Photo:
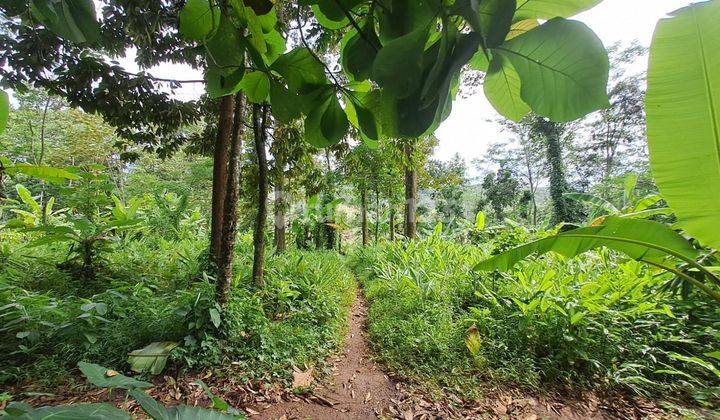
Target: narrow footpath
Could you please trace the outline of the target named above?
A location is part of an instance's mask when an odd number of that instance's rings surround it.
[[[296,419],[369,419],[389,416],[388,409],[398,395],[395,384],[371,359],[371,352],[368,345],[366,335],[367,303],[359,291],[350,312],[349,331],[345,341],[342,353],[334,357],[331,376],[315,386],[311,394],[292,397],[293,401],[287,401],[259,410],[259,414],[251,418],[258,419],[289,420]]]

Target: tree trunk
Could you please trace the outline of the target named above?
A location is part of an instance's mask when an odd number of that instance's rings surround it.
[[[572,222],[576,215],[575,208],[564,195],[570,190],[569,186],[565,177],[565,172],[562,155],[562,147],[560,143],[560,138],[562,134],[562,127],[558,124],[538,117],[538,122],[541,132],[545,139],[547,159],[550,167],[550,196],[553,209],[552,225],[564,222]]]
[[[417,197],[417,173],[414,167],[413,160],[414,148],[412,144],[406,143],[404,146],[404,151],[406,160],[405,167],[405,197],[406,201],[405,206],[404,229],[404,235],[409,239],[415,238],[417,233],[416,219]]]
[[[213,168],[212,204],[211,217],[211,238],[210,253],[211,260],[214,264],[218,265],[220,258],[220,253],[222,245],[222,233],[225,199],[227,192],[228,150],[232,135],[233,125],[234,99],[232,95],[221,97],[220,104],[218,130],[215,145]]]
[[[284,190],[284,178],[281,174],[276,181],[275,190],[275,198],[274,209],[275,213],[274,222],[274,243],[277,253],[283,253],[286,249],[286,231],[285,233],[286,225],[285,211]]]
[[[390,232],[389,233],[390,241],[394,241],[395,239],[395,212],[394,208],[390,208],[389,223],[389,228]]]
[[[255,146],[258,168],[258,208],[253,240],[254,246],[253,273],[253,279],[256,285],[260,287],[264,287],[264,267],[265,227],[267,216],[268,182],[268,172],[266,152],[267,109],[267,105],[254,104],[253,107],[253,123]]]
[[[366,247],[369,243],[368,221],[367,218],[367,192],[364,186],[361,190],[361,219],[362,241],[362,245]]]
[[[239,181],[240,163],[242,152],[242,137],[244,133],[244,102],[242,93],[238,93],[235,98],[232,134],[232,142],[230,146],[225,203],[224,204],[222,230],[222,239],[218,264],[218,276],[216,284],[216,299],[221,305],[227,303],[229,299],[233,276],[232,264],[233,260],[237,229],[237,206],[239,194]]]
[[[374,243],[377,244],[378,242],[379,237],[380,215],[380,209],[379,190],[375,190],[375,220],[374,239]]]

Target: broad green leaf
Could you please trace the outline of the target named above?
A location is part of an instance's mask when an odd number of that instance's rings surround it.
[[[575,15],[581,12],[592,8],[603,1],[601,0],[517,0],[517,10],[515,18],[516,21],[534,18],[547,20],[556,17],[562,17],[567,18]]]
[[[492,50],[484,50],[481,48],[473,55],[468,64],[472,69],[487,72],[489,69],[490,62],[492,57]]]
[[[624,202],[628,205],[632,203],[635,198],[634,191],[637,185],[638,179],[638,175],[634,173],[630,173],[626,175],[624,182]]]
[[[423,30],[427,31],[440,14],[441,4],[441,0],[391,0],[383,2],[382,7],[377,7],[377,12],[379,27],[379,38],[384,45],[393,40],[419,30]]]
[[[0,91],[0,134],[4,132],[6,128],[9,116],[10,105],[9,104],[9,98],[8,94],[4,91]]]
[[[513,66],[508,60],[500,56],[493,60],[484,79],[484,93],[488,100],[501,115],[511,120],[518,122],[530,112],[530,107],[522,100],[521,93],[521,83],[520,78]]]
[[[527,20],[522,20],[515,23],[511,25],[510,31],[507,35],[507,40],[514,38],[527,32],[539,26],[539,22],[535,19],[525,19]]]
[[[198,41],[203,41],[213,35],[218,28],[220,21],[220,9],[216,5],[212,6],[208,0],[188,0],[179,15],[179,33],[185,38]]]
[[[93,43],[99,39],[100,35],[100,26],[97,20],[95,8],[94,4],[92,0],[31,0],[31,12],[34,17],[50,30],[59,36],[73,43],[80,44],[84,44]]]
[[[127,393],[136,400],[143,410],[154,420],[172,420],[166,408],[159,403],[153,398],[142,390],[132,389]]]
[[[663,208],[646,209],[646,210],[630,212],[631,213],[624,213],[619,216],[625,218],[631,218],[642,219],[660,215],[670,215],[674,213],[672,209],[668,207],[661,207]]]
[[[720,1],[711,1],[696,4],[675,12],[672,17],[660,21],[656,29],[650,52],[646,106],[649,150],[653,175],[662,195],[676,214],[680,226],[705,245],[720,249],[720,151],[720,53],[717,47],[720,43]]]
[[[230,74],[245,66],[245,48],[237,29],[229,18],[222,16],[216,33],[205,44],[208,55],[208,62],[227,74]]]
[[[275,30],[273,30],[263,36],[266,42],[267,50],[264,56],[265,61],[269,65],[275,62],[286,50],[286,46],[285,39],[281,33]]]
[[[368,109],[364,103],[369,94],[362,92],[350,92],[345,94],[346,104],[346,113],[351,124],[360,130],[363,135],[363,141],[365,137],[376,142],[379,138],[378,122],[372,112]]]
[[[2,417],[9,419],[38,420],[121,420],[131,420],[128,413],[109,404],[105,403],[96,403],[94,404],[73,404],[35,408],[35,409],[24,407],[13,410],[18,413]]]
[[[119,388],[123,389],[144,388],[152,387],[153,384],[125,376],[105,367],[95,364],[83,362],[79,362],[78,366],[81,371],[92,384],[98,387],[105,388]]]
[[[211,66],[206,72],[205,76],[206,82],[206,89],[207,93],[210,98],[216,98],[235,94],[242,88],[241,83],[245,74],[244,68],[241,68],[228,75],[227,72],[219,70],[216,66]]]
[[[262,14],[258,14],[257,10],[255,13],[259,20],[262,26],[263,32],[267,34],[275,30],[278,20],[277,12],[274,6],[268,13]],[[249,1],[244,3],[249,4]]]
[[[663,199],[661,195],[657,194],[652,194],[642,198],[634,203],[633,211],[638,212],[646,210],[655,205]]]
[[[286,87],[280,83],[272,79],[270,86],[270,91],[269,93],[273,116],[283,123],[289,123],[301,116],[302,110],[302,104],[301,99],[296,92],[292,92]]]
[[[497,269],[504,271],[508,271],[517,263],[531,255],[541,255],[552,251],[569,258],[574,257],[590,250],[602,247],[606,247],[623,253],[636,260],[661,264],[666,259],[672,256],[677,258],[693,260],[698,256],[697,252],[686,239],[663,224],[647,220],[625,219],[617,217],[607,217],[601,225],[577,229],[545,238],[507,251],[476,265],[475,270],[486,271]]]
[[[349,125],[347,117],[336,96],[332,95],[328,102],[327,107],[321,118],[321,131],[324,137],[334,143],[336,143],[342,139],[348,131]]]
[[[255,103],[262,103],[267,99],[270,88],[270,82],[267,75],[263,72],[259,71],[254,71],[246,74],[243,78],[240,84],[240,89],[244,91],[249,101]]]
[[[312,145],[318,148],[324,148],[339,142],[345,135],[349,127],[349,123],[346,114],[342,109],[332,87],[322,89],[321,95],[323,102],[318,106],[310,110],[305,120],[305,139]]]
[[[326,14],[323,10],[318,4],[312,5],[312,10],[315,17],[319,24],[324,27],[331,30],[338,30],[344,28],[350,24],[349,19],[343,16],[340,20],[336,20]]]
[[[430,48],[426,48],[423,59],[424,61],[423,66],[427,67],[428,63],[432,63],[430,69],[425,78],[421,94],[424,106],[430,103],[441,94],[440,89],[446,79],[448,72],[452,70],[449,64],[455,48],[458,43],[458,31],[454,26],[450,25],[441,32],[441,36],[439,40],[434,42]]]
[[[309,85],[323,85],[326,81],[325,70],[323,66],[312,54],[307,48],[300,47],[282,55],[273,63],[272,68],[285,78],[290,89],[295,91],[299,91]]]
[[[251,7],[244,7],[243,10],[244,16],[243,16],[247,26],[249,34],[249,41],[258,53],[264,56],[267,52],[267,45],[264,38],[262,23]]]
[[[371,21],[362,28],[364,35],[354,30],[348,33],[346,42],[343,47],[341,59],[343,70],[354,80],[365,80],[370,78],[372,73],[373,63],[379,50],[380,42],[374,29],[374,26]]]
[[[161,373],[165,366],[171,351],[178,346],[178,342],[154,342],[141,349],[133,351],[129,353],[128,362],[134,372],[141,373],[149,373],[155,375]]]
[[[486,47],[495,47],[501,45],[505,40],[510,30],[516,7],[516,0],[485,0],[480,2],[478,11],[480,19],[481,32],[485,40]]]
[[[6,173],[11,174],[19,173],[42,180],[53,183],[60,183],[67,180],[78,180],[82,177],[63,169],[54,167],[32,165],[23,163],[21,164],[17,164],[10,166],[6,166],[5,169]]]
[[[411,33],[395,39],[384,46],[378,53],[373,64],[372,77],[387,93],[399,98],[406,98],[419,88],[422,82],[423,68],[423,53],[428,34],[424,27]]]
[[[41,212],[41,207],[39,203],[33,198],[29,190],[20,184],[16,184],[16,191],[19,197],[31,210],[37,214]]]
[[[607,53],[600,40],[585,24],[560,18],[555,18],[540,26],[510,40],[494,50],[495,56],[500,56],[510,61],[520,77],[522,99],[536,113],[558,122],[572,121],[589,113],[610,106],[606,90],[609,71],[609,62]]]
[[[167,412],[173,420],[238,420],[237,416],[222,413],[215,411],[198,407],[192,407],[184,405],[174,406],[167,408]]]

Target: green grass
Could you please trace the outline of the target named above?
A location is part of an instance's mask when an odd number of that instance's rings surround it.
[[[658,276],[639,263],[618,258],[606,252],[592,253],[572,261],[555,256],[522,263],[510,275],[474,273],[470,268],[497,245],[489,242],[480,248],[456,244],[433,237],[423,242],[388,244],[359,250],[350,258],[355,271],[362,280],[370,305],[369,320],[370,338],[379,357],[396,371],[423,384],[432,391],[448,391],[467,396],[479,396],[485,386],[517,386],[536,391],[565,388],[627,391],[654,397],[671,397],[711,405],[718,403],[720,379],[712,370],[718,361],[707,355],[716,350],[720,331],[720,311],[701,295],[693,294],[684,300],[659,291],[669,277]]]

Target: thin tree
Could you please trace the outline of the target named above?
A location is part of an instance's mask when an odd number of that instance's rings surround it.
[[[218,276],[216,286],[216,297],[219,304],[228,303],[233,275],[232,265],[237,233],[237,208],[240,186],[240,163],[242,152],[242,138],[244,134],[244,97],[241,92],[235,95],[232,134],[232,141],[230,147],[228,162],[226,193],[224,205],[224,216],[222,220],[222,230],[220,252],[220,257],[218,261]]]
[[[263,104],[253,104],[253,123],[254,145],[258,168],[258,206],[253,239],[254,250],[253,263],[253,269],[252,273],[255,284],[260,287],[264,287],[264,264],[265,242],[265,227],[267,216],[268,182],[268,171],[266,151],[267,135],[268,109],[267,105]]]

